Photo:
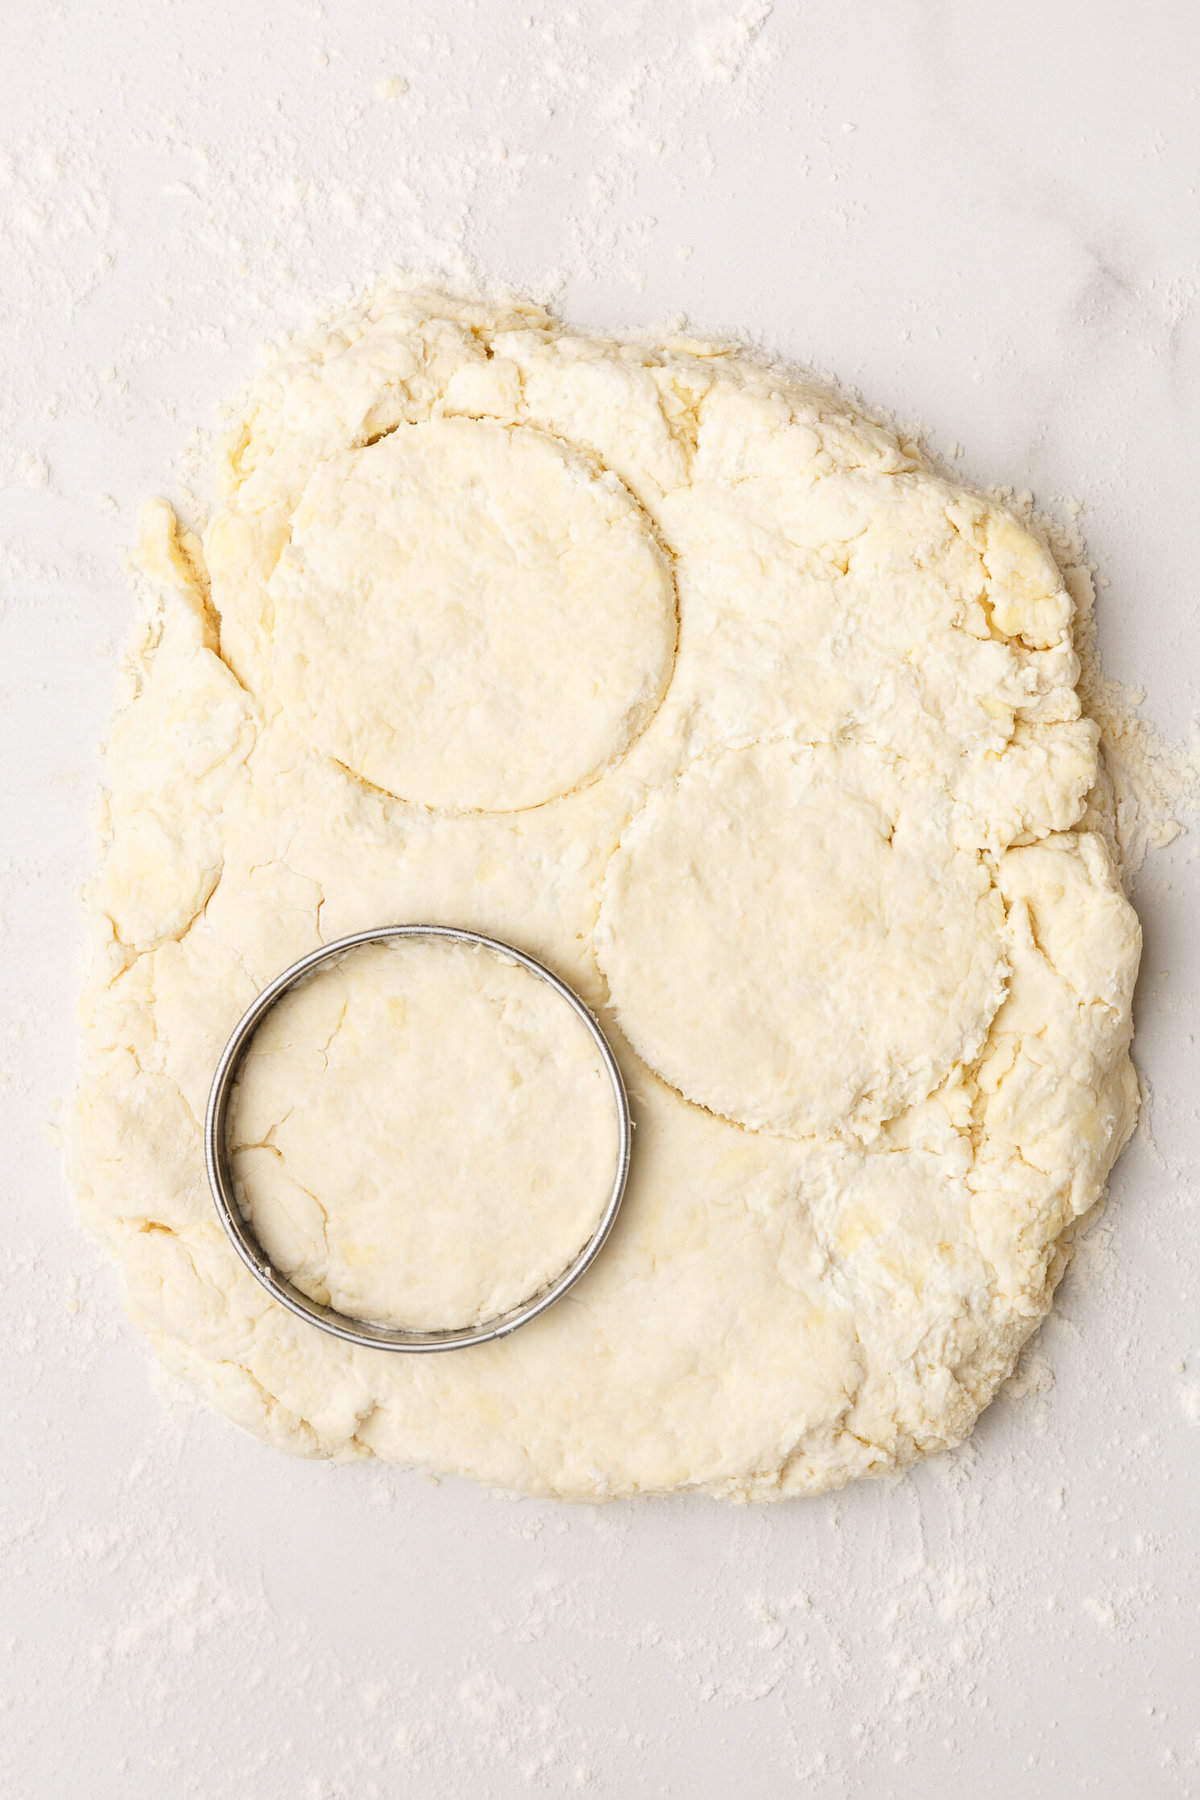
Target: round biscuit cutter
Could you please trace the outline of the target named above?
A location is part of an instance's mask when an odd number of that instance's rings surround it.
[[[218,1062],[209,1095],[205,1121],[205,1158],[209,1184],[221,1223],[241,1262],[278,1303],[319,1329],[356,1345],[381,1350],[427,1353],[458,1349],[504,1338],[542,1314],[580,1279],[601,1251],[616,1219],[627,1183],[632,1144],[632,1121],[624,1083],[612,1049],[591,1010],[566,983],[534,958],[499,940],[462,928],[423,924],[400,924],[361,931],[326,944],[287,967],[257,996],[235,1027]],[[547,985],[569,1006],[587,1029],[599,1053],[610,1083],[618,1121],[618,1154],[611,1188],[594,1230],[568,1266],[545,1286],[507,1311],[469,1326],[421,1331],[389,1326],[349,1315],[315,1301],[273,1265],[237,1202],[227,1141],[228,1115],[236,1079],[256,1031],[273,1005],[316,970],[362,945],[405,938],[449,940],[479,947],[523,968]]]

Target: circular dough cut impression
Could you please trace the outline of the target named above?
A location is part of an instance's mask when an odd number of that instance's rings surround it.
[[[673,789],[654,793],[628,829],[607,869],[597,950],[623,1027],[638,1052],[686,1098],[749,1127],[793,1135],[870,1129],[929,1095],[955,1064],[975,1056],[1004,993],[1003,907],[978,856],[953,849],[929,789],[908,796],[880,758],[859,746],[805,750],[776,744],[729,752],[692,767]]]
[[[294,515],[291,539],[270,580],[274,616],[272,695],[299,734],[367,781],[401,798],[452,811],[506,811],[530,808],[586,783],[626,749],[657,709],[671,674],[676,632],[674,584],[665,558],[637,502],[612,473],[596,474],[575,452],[542,431],[446,417],[399,428],[368,446],[334,454],[312,474]]]
[[[313,1298],[348,1314],[395,1326],[430,1330],[478,1323],[530,1297],[568,1265],[592,1231],[609,1195],[618,1151],[617,1123],[608,1079],[592,1038],[552,988],[520,967],[481,947],[418,939],[361,946],[284,997],[264,1021],[250,1049],[231,1109],[229,1141],[240,1203],[271,1260]]]

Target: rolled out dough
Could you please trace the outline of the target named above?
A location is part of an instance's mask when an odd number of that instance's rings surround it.
[[[416,1330],[475,1325],[533,1296],[572,1261],[592,1232],[609,1196],[619,1154],[617,1114],[606,1068],[583,1022],[547,982],[489,950],[435,939],[361,945],[287,994],[262,1022],[235,1088],[227,1131],[237,1197],[272,1261],[312,1297],[352,1316]]]
[[[201,538],[152,508],[142,550],[158,604],[140,629],[111,742],[71,1161],[84,1207],[122,1262],[130,1307],[164,1358],[243,1424],[297,1453],[380,1457],[535,1492],[585,1498],[690,1487],[750,1499],[816,1491],[904,1464],[963,1437],[1048,1307],[1078,1220],[1094,1206],[1135,1115],[1130,1009],[1140,933],[1120,888],[1098,780],[1098,732],[1079,712],[1072,598],[1044,545],[1007,510],[941,476],[898,436],[790,372],[705,342],[619,343],[578,336],[530,306],[476,304],[392,288],[275,356],[250,394]],[[216,1056],[245,1004],[286,962],[346,932],[404,919],[463,925],[517,944],[557,970],[596,1008],[622,1060],[637,1119],[633,1175],[614,1238],[573,1294],[509,1340],[429,1359],[357,1350],[275,1307],[227,1248],[205,1185],[199,1125]],[[274,1024],[245,1080],[241,1170],[258,1227],[282,1261],[351,1310],[455,1324],[571,1254],[606,1144],[593,1064],[476,960],[357,970],[352,1032],[329,1031],[342,1001],[314,993]],[[453,1184],[411,1147],[416,1116],[433,1118],[457,1162]],[[398,1112],[385,1099],[391,1066],[414,1076]],[[504,1041],[477,1066],[463,1044]]]

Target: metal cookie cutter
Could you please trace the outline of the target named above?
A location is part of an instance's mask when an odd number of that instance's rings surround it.
[[[223,1226],[239,1258],[276,1301],[320,1329],[363,1347],[411,1352],[444,1351],[503,1338],[543,1313],[581,1277],[602,1249],[615,1220],[625,1191],[631,1154],[632,1121],[622,1076],[612,1051],[594,1015],[568,985],[533,958],[503,942],[469,930],[424,924],[403,924],[361,931],[323,946],[287,967],[260,993],[237,1024],[219,1060],[210,1091],[205,1122],[205,1156],[209,1184]],[[363,944],[402,938],[443,939],[479,946],[522,967],[554,990],[583,1023],[599,1052],[610,1082],[618,1118],[619,1138],[617,1162],[610,1193],[593,1232],[567,1267],[547,1285],[509,1310],[471,1326],[423,1331],[389,1327],[343,1313],[314,1301],[271,1263],[237,1203],[226,1136],[229,1108],[236,1079],[256,1029],[277,1001],[320,966]]]

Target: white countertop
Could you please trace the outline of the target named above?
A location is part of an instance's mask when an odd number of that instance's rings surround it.
[[[1155,1101],[1020,1377],[965,1447],[907,1474],[821,1500],[747,1511],[692,1499],[569,1509],[365,1466],[327,1468],[274,1454],[155,1378],[104,1257],[78,1229],[45,1124],[69,1081],[80,936],[74,894],[90,858],[88,819],[116,652],[133,610],[120,559],[144,494],[182,491],[181,448],[249,372],[256,344],[338,288],[402,266],[439,269],[453,285],[507,278],[586,326],[649,327],[686,312],[698,330],[741,330],[922,426],[969,478],[1075,503],[1101,575],[1101,638],[1110,674],[1145,687],[1147,716],[1181,739],[1197,706],[1196,490],[1200,476],[1200,12],[1179,0],[1134,9],[1111,0],[819,0],[401,1],[9,2],[0,75],[0,579],[6,1196],[0,1366],[0,1795],[13,1800],[274,1800],[585,1792],[603,1796],[1166,1796],[1200,1794],[1200,1251],[1195,838],[1150,858],[1134,888],[1147,931],[1136,1052]]]

